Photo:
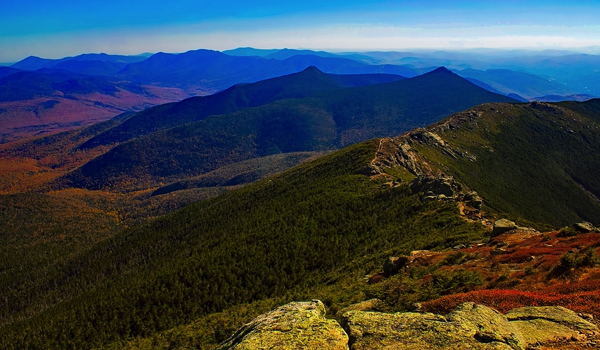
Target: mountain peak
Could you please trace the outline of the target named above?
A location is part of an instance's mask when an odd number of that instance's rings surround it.
[[[446,73],[455,74],[450,71],[450,70],[443,66],[440,67],[430,72],[431,73]]]
[[[301,72],[315,72],[324,73],[315,66],[312,65],[308,67]]]
[[[456,77],[460,77],[445,67],[443,66],[442,66],[414,78],[424,77],[422,78],[432,78],[437,79],[440,77],[449,77],[453,76]],[[459,78],[463,79],[462,77]]]

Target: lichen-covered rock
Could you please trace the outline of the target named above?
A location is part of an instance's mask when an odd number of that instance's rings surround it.
[[[582,318],[574,311],[558,306],[542,306],[540,307],[524,307],[511,310],[505,316],[513,325],[521,331],[527,344],[539,343],[560,339],[569,339],[573,337],[577,337],[581,332],[595,332],[599,330],[595,325]]]
[[[469,328],[476,330],[475,338],[481,341],[488,342],[500,342],[508,344],[514,349],[525,349],[525,342],[523,336],[519,330],[510,323],[506,317],[495,310],[482,305],[477,305],[471,302],[460,304],[454,311],[447,315],[447,320],[459,323]]]
[[[345,312],[353,310],[362,311],[376,311],[382,307],[383,303],[380,299],[374,298],[375,299],[370,299],[362,302],[350,305],[342,309],[337,312],[336,316],[340,316],[344,314]]]
[[[484,350],[493,349],[503,350],[522,349],[494,339],[484,337],[478,338],[478,334],[495,335],[499,340],[511,338],[512,333],[500,331],[501,327],[496,327],[489,330],[478,328],[487,325],[495,325],[495,320],[503,316],[487,310],[479,313],[480,319],[467,323],[460,321],[460,312],[453,316],[458,320],[453,321],[441,315],[413,313],[401,313],[389,314],[372,312],[354,311],[347,312],[343,315],[342,322],[350,337],[351,349],[356,350],[379,349],[426,349],[430,350],[439,349],[480,349]],[[482,306],[470,313],[474,313],[489,308]],[[493,316],[488,321],[484,318],[488,316]],[[515,336],[517,343],[519,338]]]
[[[338,323],[334,320],[325,319],[325,307],[321,301],[314,300],[310,302],[293,302],[259,316],[249,323],[245,325],[223,344],[221,349],[251,350],[258,349],[317,349],[348,350],[348,336]]]
[[[549,341],[556,341],[562,339],[570,339],[580,334],[578,332],[564,325],[541,319],[533,319],[535,320],[523,321],[510,321],[517,328],[518,328],[523,335],[525,343],[528,344],[545,343]]]
[[[515,223],[509,220],[505,219],[500,219],[496,221],[495,221],[493,226],[492,237],[494,237],[501,234],[514,229],[517,229],[518,227]]]
[[[573,225],[574,228],[579,231],[585,233],[591,232],[595,230],[595,228],[592,223],[586,222],[580,222],[582,223],[577,223]]]
[[[514,309],[505,314],[506,318],[511,321],[522,320],[543,319],[564,325],[577,330],[582,330],[597,331],[598,329],[593,323],[589,322],[581,317],[575,312],[566,308],[559,306],[537,306],[535,307],[523,307]]]
[[[469,302],[461,304],[446,316],[410,312],[393,314],[365,311],[376,309],[382,301],[373,299],[341,309],[343,329],[335,320],[325,320],[325,306],[319,301],[290,303],[258,317],[244,326],[222,345],[222,349],[341,349],[363,350],[380,349],[399,350],[408,349],[439,350],[443,349],[460,350],[525,350],[529,345],[561,340],[584,339],[590,334],[597,334],[598,328],[572,311],[561,307],[524,307],[512,310],[503,315],[491,308]]]

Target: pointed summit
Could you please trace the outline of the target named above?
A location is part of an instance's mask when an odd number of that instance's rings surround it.
[[[443,66],[440,67],[430,72],[431,73],[447,73],[454,74],[454,73],[445,67]]]
[[[449,83],[451,81],[457,84],[461,84],[468,83],[468,85],[473,85],[462,77],[455,73],[445,67],[441,66],[442,67],[436,68],[436,69],[413,78],[410,79],[418,81],[422,80],[423,81],[437,82],[438,85],[442,80],[446,83]],[[515,101],[511,99],[511,102],[515,102]]]
[[[315,72],[324,73],[316,67],[317,66],[312,65],[308,67],[301,72]]]
[[[436,69],[423,74],[416,77],[410,78],[413,79],[418,79],[416,80],[425,79],[445,79],[460,78],[461,80],[465,80],[464,79],[450,70],[443,66],[437,68]]]

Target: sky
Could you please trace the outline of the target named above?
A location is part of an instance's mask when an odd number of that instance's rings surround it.
[[[337,51],[399,50],[422,49],[447,49],[454,50],[475,48],[522,49],[564,49],[583,48],[600,51],[600,0],[556,1],[458,1],[306,0],[299,1],[243,0],[182,1],[176,0],[88,0],[84,1],[60,0],[46,1],[18,0],[0,0],[0,62],[14,62],[31,55],[47,58],[59,58],[83,53],[136,54],[151,52],[183,52],[200,48],[222,50],[240,47],[271,48],[295,48]]]

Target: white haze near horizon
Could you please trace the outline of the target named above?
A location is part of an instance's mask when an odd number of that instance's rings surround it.
[[[264,49],[279,48],[299,48],[334,52],[385,51],[490,49],[510,50],[514,49],[535,50],[566,50],[590,54],[600,54],[600,39],[594,35],[585,35],[585,33],[600,33],[600,26],[592,28],[588,26],[575,27],[521,26],[501,26],[438,28],[350,25],[297,29],[291,28],[275,31],[257,26],[252,30],[240,30],[236,27],[219,31],[209,30],[210,25],[173,26],[143,30],[129,29],[91,31],[84,33],[63,33],[20,39],[10,43],[11,51],[0,50],[0,62],[16,62],[30,55],[46,58],[59,58],[87,53],[101,53],[132,55],[148,52],[182,52],[202,48],[222,51],[239,47],[251,47]]]

